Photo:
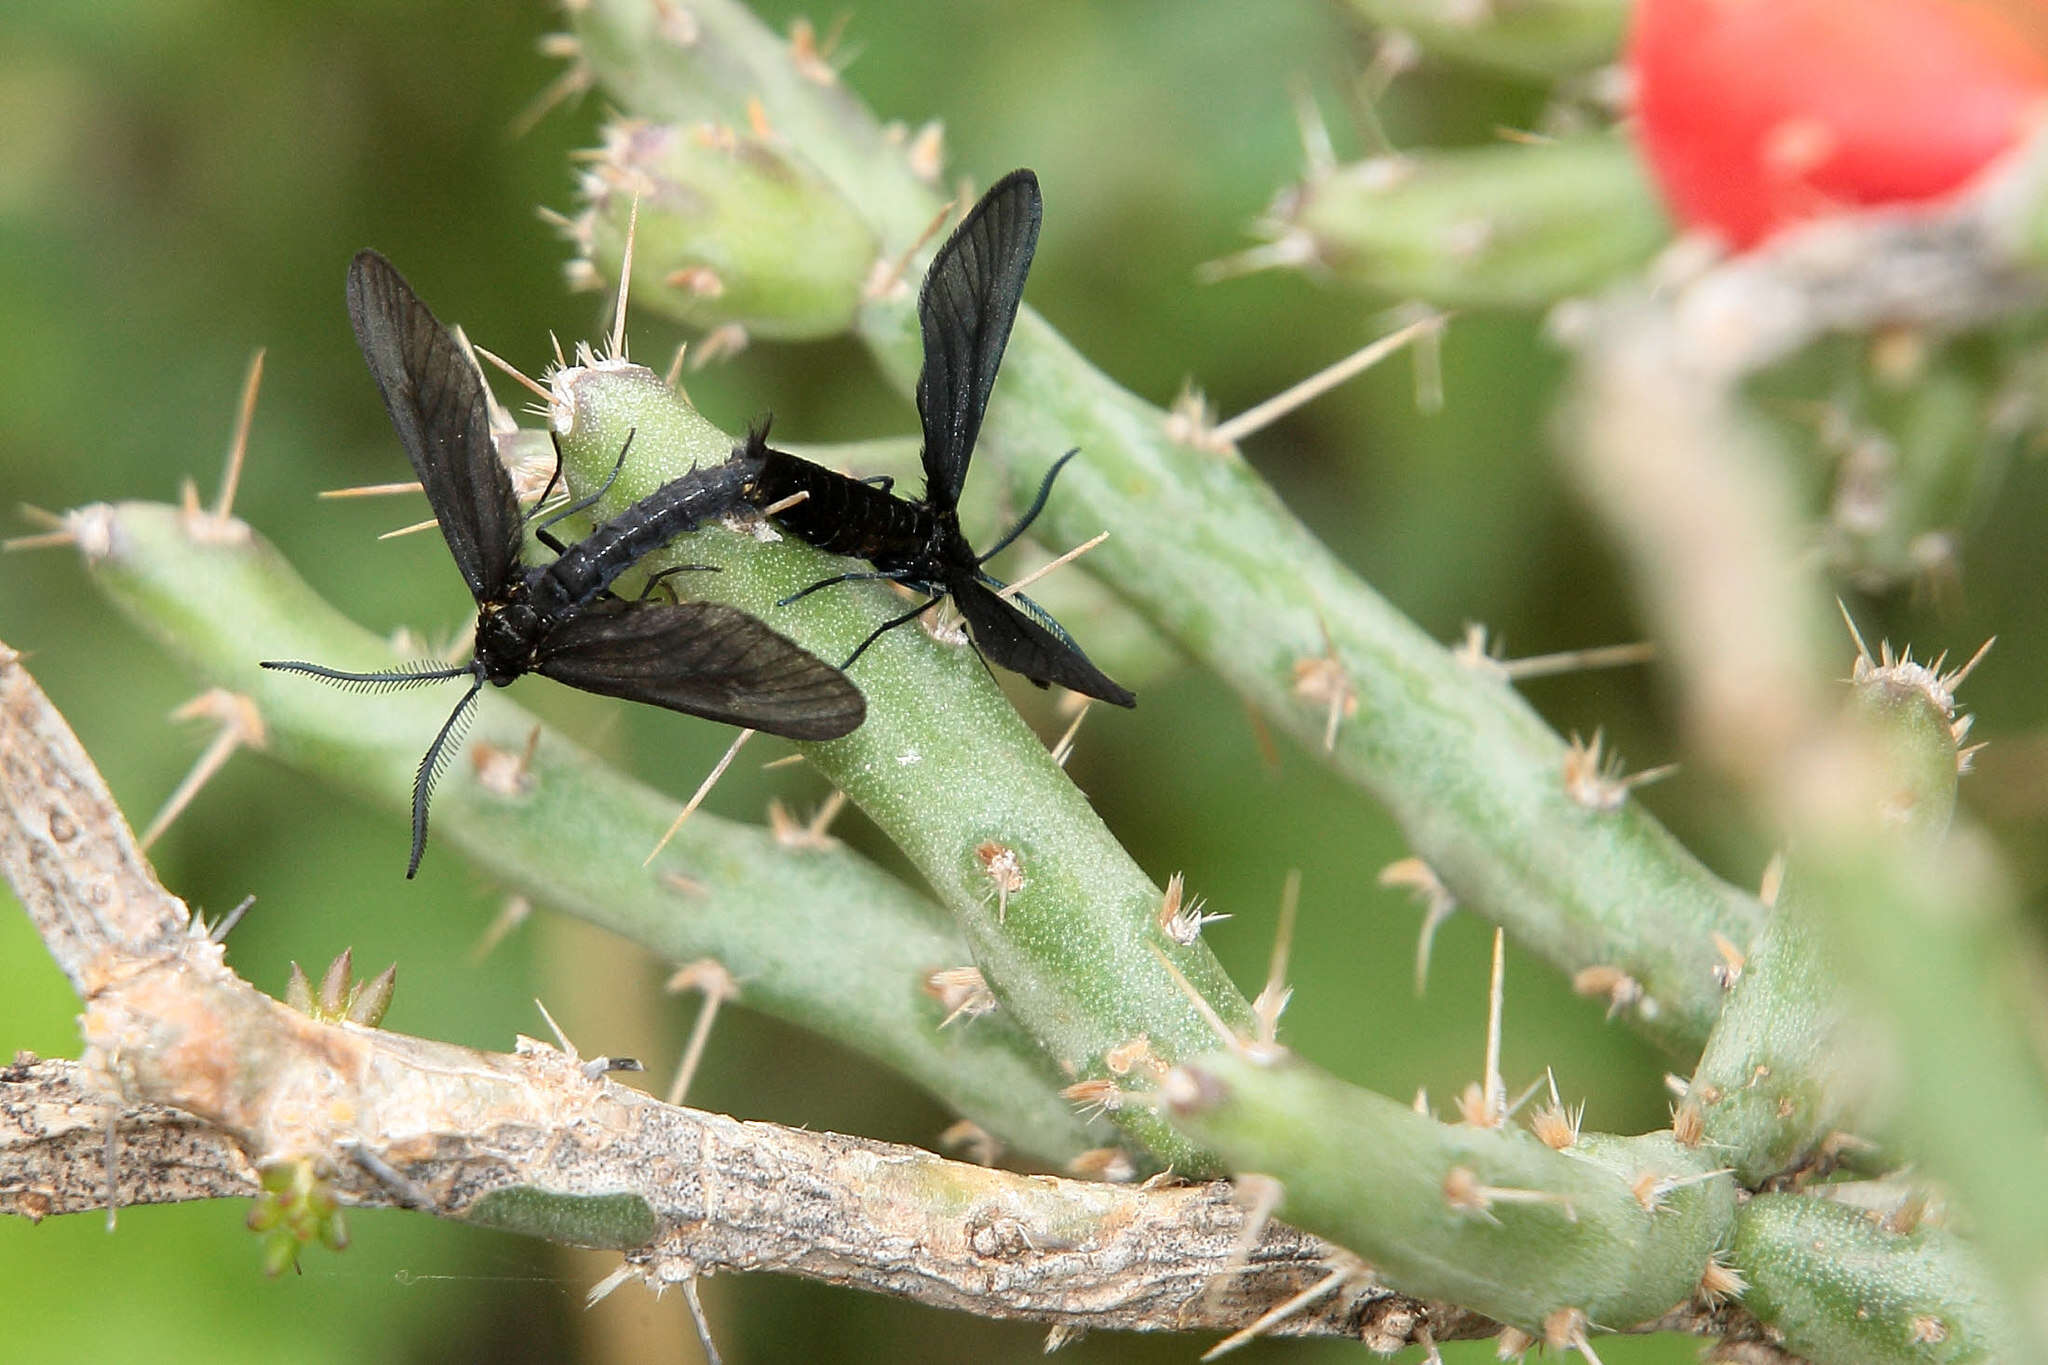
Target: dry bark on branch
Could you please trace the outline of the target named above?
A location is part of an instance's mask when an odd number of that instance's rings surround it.
[[[1069,1328],[1222,1332],[1241,1328],[1349,1262],[1342,1251],[1285,1225],[1255,1222],[1225,1185],[1135,1188],[994,1170],[895,1145],[740,1120],[666,1105],[608,1079],[604,1062],[522,1038],[513,1054],[488,1053],[301,1015],[239,980],[181,903],[157,884],[91,761],[10,650],[0,645],[0,865],[84,1002],[85,1056],[77,1063],[24,1058],[0,1073],[0,1212],[29,1216],[254,1193],[262,1166],[308,1161],[347,1205],[402,1205],[572,1244],[615,1247],[655,1285],[726,1270],[775,1270],[991,1317],[1033,1319]],[[1273,1326],[1276,1334],[1349,1336],[1388,1351],[1410,1341],[1481,1335],[1493,1326],[1462,1311],[1394,1295],[1362,1279]]]

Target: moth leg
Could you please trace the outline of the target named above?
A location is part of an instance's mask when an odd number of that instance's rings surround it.
[[[665,581],[675,575],[690,571],[721,572],[721,566],[704,564],[683,564],[659,571],[648,578],[640,595],[640,600],[646,600],[658,590],[662,592],[672,604],[679,601],[674,591]]]
[[[934,595],[911,611],[888,620],[871,632],[840,666],[841,673],[849,670],[861,655],[884,634],[891,630],[915,620],[940,601],[942,597]]]
[[[529,520],[538,515],[540,509],[561,479],[563,468],[563,453],[559,434],[551,429],[549,434],[556,456],[554,467],[547,482],[535,502],[532,511],[528,515]]]
[[[824,588],[848,582],[861,581],[900,581],[901,575],[897,573],[874,571],[860,571],[841,574],[814,583],[777,602],[778,607],[785,607]]]
[[[601,486],[590,495],[560,509],[535,528],[535,535],[552,549],[561,552],[560,544],[544,534],[546,530],[567,517],[587,510],[606,494],[619,476],[637,430],[630,430],[613,467]],[[558,465],[560,449],[557,439]]]

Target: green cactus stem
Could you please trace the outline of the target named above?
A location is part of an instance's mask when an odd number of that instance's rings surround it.
[[[2026,1359],[2002,1306],[1986,1297],[1985,1286],[1993,1277],[1977,1255],[1942,1228],[1909,1226],[1909,1210],[1882,1217],[1865,1209],[1812,1196],[1761,1193],[1747,1202],[1738,1213],[1729,1261],[1749,1283],[1743,1304],[1783,1335],[1783,1348],[1818,1365],[1982,1365]]]
[[[1820,518],[1831,569],[1865,592],[1884,592],[1905,585],[1951,592],[1961,573],[1958,544],[1963,526],[1982,513],[2000,485],[2013,455],[2036,437],[2040,418],[2030,396],[2040,362],[2037,339],[2012,329],[1948,338],[1924,329],[1900,327],[1828,342],[1758,378],[1751,395],[1763,412],[1782,412],[1785,444],[1833,471]],[[1818,391],[1829,395],[1821,404],[1808,397]]]
[[[1878,1092],[1897,1082],[1866,1017],[1844,998],[1824,913],[1806,884],[1797,850],[1772,918],[1741,967],[1729,1003],[1692,1080],[1679,1128],[1697,1118],[1704,1141],[1732,1164],[1745,1184],[1754,1187],[1816,1160],[1830,1160],[1829,1144],[1868,1130]],[[1950,828],[1960,763],[1951,680],[1884,650],[1881,661],[1858,655],[1847,703],[1884,760],[1884,774],[1863,817],[1872,839],[1903,840],[1932,849]]]
[[[846,738],[797,747],[897,843],[955,917],[996,997],[1078,1082],[1110,1080],[1105,1055],[1141,1040],[1162,1063],[1210,1045],[1213,1034],[1160,957],[1162,952],[1227,1021],[1248,1026],[1249,1007],[1204,944],[1175,942],[1157,922],[1162,893],[1133,862],[960,637],[942,643],[914,624],[884,634],[852,672],[868,701],[867,721]],[[607,364],[558,373],[553,382],[567,478],[573,489],[594,490],[610,475],[629,432],[633,455],[592,513],[607,516],[693,466],[726,459],[734,443],[645,368]],[[848,566],[787,538],[764,544],[748,531],[712,527],[645,561],[650,571],[684,562],[715,564],[722,572],[697,576],[691,590],[748,609],[825,658],[846,658],[876,624],[904,610],[904,599],[876,583],[839,585],[783,609],[777,601]],[[1143,1109],[1112,1115],[1183,1172],[1209,1163]]]
[[[604,153],[590,162],[583,178],[584,212],[568,225],[587,266],[592,256],[619,259],[629,224],[639,210],[631,297],[702,328],[736,323],[752,336],[791,340],[836,335],[850,326],[878,248],[864,221],[814,169],[764,137],[703,124],[679,125],[624,121],[608,126]]]
[[[617,932],[671,961],[715,957],[744,982],[744,1003],[829,1036],[900,1071],[1006,1141],[1045,1158],[1064,1159],[1104,1139],[1069,1111],[1037,1045],[1001,1014],[940,1030],[945,1011],[923,988],[931,970],[966,964],[968,949],[929,903],[848,850],[784,848],[769,831],[698,813],[653,866],[642,864],[676,811],[676,801],[626,779],[568,741],[542,728],[523,778],[495,792],[471,761],[453,763],[435,797],[432,847],[460,850],[505,883],[546,904]],[[349,623],[307,588],[277,552],[238,522],[221,523],[155,504],[127,503],[73,513],[95,586],[207,680],[253,698],[266,720],[270,754],[322,780],[394,811],[408,810],[414,768],[452,701],[428,690],[363,698],[257,667],[261,658],[298,657],[369,669],[401,663],[388,643]],[[468,753],[521,754],[538,724],[492,688],[471,731]],[[393,842],[392,888],[400,887],[402,842]]]
[[[1794,1172],[1830,1164],[1847,1138],[1868,1131],[1863,1122],[1887,1069],[1864,1024],[1847,1009],[1838,977],[1828,964],[1829,941],[1817,931],[1815,909],[1795,874],[1786,880],[1770,922],[1741,965],[1726,1010],[1706,1048],[1674,1123],[1680,1134],[1732,1165],[1744,1186],[1753,1188]]]
[[[1619,1329],[1654,1319],[1692,1296],[1713,1254],[1727,1242],[1735,1210],[1734,1182],[1664,1132],[1630,1139],[1581,1133],[1560,1151],[1523,1129],[1446,1124],[1390,1099],[1351,1087],[1296,1057],[1248,1050],[1212,1053],[1182,1065],[1162,1085],[1161,1098],[1177,1126],[1221,1155],[1234,1170],[1271,1176],[1283,1187],[1277,1214],[1352,1249],[1390,1288],[1459,1304],[1540,1337],[1572,1311],[1591,1328]]]
[[[1387,804],[1414,847],[1463,905],[1498,922],[1566,972],[1611,966],[1643,987],[1626,1017],[1658,1043],[1689,1057],[1702,1044],[1721,1005],[1714,935],[1746,944],[1763,920],[1754,898],[1714,878],[1638,805],[1625,799],[1590,807],[1566,791],[1567,748],[1503,680],[1466,669],[1331,556],[1238,457],[1112,383],[1027,308],[1019,315],[967,494],[1026,506],[1057,455],[1080,446],[1037,526],[1045,543],[1065,547],[1110,530],[1090,568],[1180,649],[1212,668],[1274,723],[1320,754],[1330,705],[1309,675],[1345,689],[1356,713],[1340,725],[1327,761]],[[813,79],[799,51],[728,0],[691,5],[692,42],[648,42],[656,8],[634,0],[594,0],[573,15],[585,61],[632,114],[744,123],[750,97],[781,136],[861,209],[886,253],[909,249],[940,202],[905,152],[836,82]],[[869,300],[858,329],[891,380],[908,392],[922,358],[910,288]]]
[[[1379,157],[1329,170],[1285,193],[1270,214],[1265,228],[1279,239],[1266,253],[1316,266],[1363,288],[1460,308],[1544,308],[1563,298],[1594,291],[1641,269],[1671,239],[1671,224],[1631,145],[1618,134],[1598,133],[1538,142],[1417,151]]]
[[[1454,4],[1439,0],[1349,0],[1349,8],[1362,20],[1409,35],[1425,53],[1543,79],[1572,76],[1616,60],[1630,9],[1624,0],[1487,0],[1481,3]]]
[[[1882,836],[1808,841],[1820,932],[1832,946],[1831,960],[1852,999],[1897,1061],[1902,1093],[1911,1097],[1884,1132],[1942,1182],[1966,1213],[1971,1237],[2013,1302],[2036,1306],[2022,1322],[2032,1349],[2017,1358],[2048,1359],[2048,1312],[2038,1308],[2048,1277],[2048,1181],[2038,1179],[2043,1134],[2048,1132],[2048,1087],[2040,1054],[2015,1022],[2038,1009],[2039,942],[2022,920],[2009,874],[1978,828],[1959,819],[1938,839],[1953,800],[1954,772],[1968,757],[1957,745],[1967,726],[1955,717],[1953,693],[1963,671],[1948,672],[1881,653],[1856,665],[1858,701],[1879,726],[1888,772],[1899,775],[1880,793],[1891,819]]]

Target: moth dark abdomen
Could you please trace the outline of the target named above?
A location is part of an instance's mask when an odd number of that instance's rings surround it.
[[[805,542],[828,553],[862,559],[898,558],[919,554],[929,537],[930,509],[905,500],[873,484],[856,480],[766,445],[766,431],[756,429],[738,454],[747,471],[747,498],[759,508],[774,507],[804,493],[804,499],[773,515],[777,523]]]

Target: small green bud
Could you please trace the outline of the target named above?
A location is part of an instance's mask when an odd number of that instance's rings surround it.
[[[266,1275],[274,1277],[296,1264],[301,1248],[316,1241],[335,1251],[347,1248],[348,1236],[342,1210],[329,1182],[318,1172],[310,1158],[280,1162],[264,1168],[260,1176],[261,1191],[249,1213],[246,1226],[264,1237],[262,1260]]]
[[[358,987],[348,1005],[347,1018],[366,1027],[374,1028],[380,1025],[395,993],[396,966],[394,962],[369,982]]]
[[[318,1009],[321,1014],[331,1018],[342,1016],[346,1011],[352,978],[352,948],[346,949],[332,961],[321,982],[318,998]]]
[[[294,960],[290,965],[290,973],[286,989],[285,1002],[291,1009],[310,1015],[314,1013],[314,1000],[310,982],[299,963]]]
[[[316,993],[298,962],[292,962],[285,999],[288,1006],[315,1019],[331,1023],[347,1021],[374,1028],[380,1025],[395,992],[395,962],[367,983],[353,980],[352,949],[346,949],[331,962]]]

